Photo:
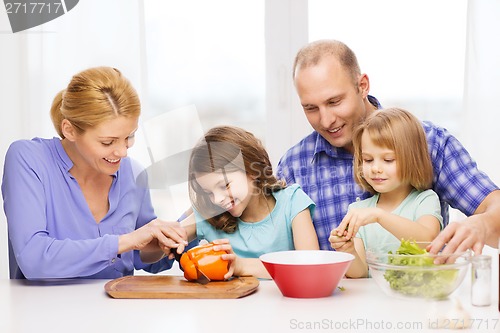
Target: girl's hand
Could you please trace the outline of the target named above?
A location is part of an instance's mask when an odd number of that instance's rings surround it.
[[[236,255],[233,250],[228,239],[218,239],[211,242],[217,245],[214,246],[214,250],[223,250],[228,253],[221,256],[221,259],[229,261],[228,273],[223,277],[227,280],[233,276],[253,276],[257,278],[272,279],[268,272],[259,258],[242,258]]]
[[[350,253],[355,255],[356,251],[354,246],[354,242],[350,239],[347,239],[345,235],[340,236],[336,233],[339,231],[336,229],[332,230],[330,235],[329,240],[331,247],[337,251]]]
[[[225,251],[228,253],[226,254],[221,256],[221,259],[229,261],[229,266],[228,273],[225,274],[224,279],[227,280],[232,277],[235,273],[238,259],[238,257],[234,252],[230,243],[228,239],[218,239],[211,242],[217,245],[215,247],[214,245],[214,250],[218,251],[219,250]]]
[[[348,240],[355,237],[360,227],[372,223],[378,223],[380,214],[381,214],[381,209],[374,207],[368,208],[354,208],[350,210],[345,216],[342,221],[337,228],[333,230],[339,236],[344,236]]]

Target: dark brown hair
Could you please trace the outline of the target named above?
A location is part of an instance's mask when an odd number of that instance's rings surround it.
[[[193,149],[190,157],[188,181],[190,198],[194,208],[214,227],[228,233],[236,232],[238,220],[229,213],[213,203],[196,181],[196,175],[207,173],[243,171],[254,180],[256,186],[264,196],[270,196],[273,192],[285,188],[285,183],[276,179],[273,173],[272,166],[267,152],[259,139],[249,132],[241,128],[228,126],[220,126],[210,129]]]

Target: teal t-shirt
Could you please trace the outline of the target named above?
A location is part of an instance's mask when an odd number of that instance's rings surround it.
[[[197,235],[199,240],[205,239],[210,242],[216,239],[224,238],[228,238],[234,251],[238,256],[245,258],[257,258],[263,254],[277,251],[294,250],[292,230],[292,221],[298,214],[305,209],[309,209],[312,218],[316,205],[296,183],[279,191],[272,193],[276,200],[276,205],[269,215],[265,217],[262,221],[249,223],[238,219],[238,227],[235,233],[227,233],[221,230],[217,230],[204,219],[199,213],[195,211]]]
[[[414,189],[392,213],[408,219],[414,221],[418,220],[421,216],[428,215],[434,216],[439,220],[441,230],[443,227],[443,219],[441,215],[441,211],[440,202],[437,194],[432,190],[418,191]],[[377,223],[371,223],[360,228],[356,236],[362,239],[366,250],[371,249],[377,252],[387,253],[391,248],[387,245],[399,241],[396,237]],[[379,193],[373,196],[361,201],[350,204],[348,209],[357,208],[361,208],[376,207],[379,197]]]

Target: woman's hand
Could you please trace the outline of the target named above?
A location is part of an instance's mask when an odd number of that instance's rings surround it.
[[[178,222],[169,222],[156,219],[138,229],[130,233],[120,236],[118,254],[132,250],[141,250],[141,259],[146,262],[153,262],[158,260],[165,255],[173,256],[170,249],[177,249],[178,254],[182,252],[188,243],[186,231],[180,226]]]

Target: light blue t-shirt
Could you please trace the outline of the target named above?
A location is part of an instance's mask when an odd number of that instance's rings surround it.
[[[298,214],[305,209],[309,209],[312,217],[314,211],[315,205],[311,199],[303,192],[299,185],[295,184],[282,190],[272,193],[276,200],[276,205],[270,214],[261,221],[252,223],[248,223],[238,219],[238,229],[233,233],[227,233],[221,230],[217,230],[195,211],[197,235],[199,240],[205,239],[210,242],[216,239],[224,238],[228,238],[234,251],[238,256],[245,258],[257,258],[263,254],[277,251],[294,250],[292,230],[292,221]]]
[[[166,259],[150,266],[141,262],[137,251],[130,251],[118,255],[118,239],[119,235],[131,232],[156,218],[151,201],[146,176],[129,158],[123,158],[113,180],[108,194],[109,210],[100,223],[96,223],[77,181],[69,172],[73,164],[63,147],[59,138],[47,139],[36,138],[32,140],[20,140],[12,143],[6,154],[2,187],[4,207],[8,225],[9,243],[12,251],[10,260],[11,278],[45,279],[54,278],[96,278],[109,279],[133,274],[134,269],[144,269],[154,273],[172,266]],[[142,184],[138,184],[137,179],[141,179]]]
[[[439,199],[436,193],[431,190],[421,191],[413,190],[392,213],[399,216],[406,218],[412,221],[416,221],[422,216],[427,215],[431,215],[437,218],[440,224],[442,230],[443,219],[441,215],[441,209]],[[387,253],[392,248],[389,244],[400,241],[394,235],[377,223],[371,223],[360,228],[356,236],[362,239],[366,250],[371,249],[377,252]],[[375,194],[374,196],[358,202],[355,202],[349,205],[349,210],[353,208],[362,208],[375,207],[379,199],[379,194]]]

